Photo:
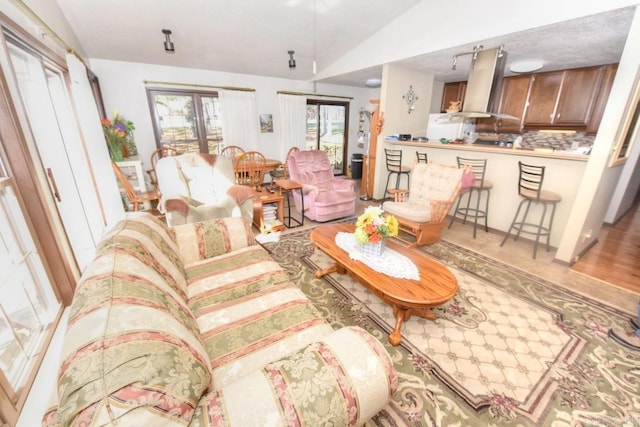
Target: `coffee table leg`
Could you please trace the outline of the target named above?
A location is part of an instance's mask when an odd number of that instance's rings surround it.
[[[337,263],[334,263],[326,268],[321,270],[316,271],[314,275],[315,275],[316,278],[321,278],[326,275],[331,273],[336,272],[340,274],[346,274],[346,269],[341,265]]]
[[[436,315],[435,314],[431,308],[423,308],[421,309],[413,309],[411,313],[409,314],[414,314],[424,318],[428,320],[432,320],[432,321],[436,319]]]
[[[409,310],[405,308],[394,306],[394,315],[396,319],[395,327],[393,331],[389,337],[389,341],[394,347],[400,344],[402,340],[401,335],[401,329],[403,322],[407,320],[410,316]]]

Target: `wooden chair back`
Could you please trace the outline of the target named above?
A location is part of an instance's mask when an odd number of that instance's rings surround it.
[[[158,188],[157,179],[157,175],[155,169],[157,163],[161,158],[169,156],[175,156],[181,154],[177,149],[170,147],[161,147],[152,152],[150,159],[150,164],[151,168],[146,171],[149,176],[151,184],[157,189]]]
[[[245,153],[245,151],[242,147],[234,145],[230,145],[223,148],[220,154],[225,157],[232,158],[230,159],[235,159],[241,154]]]
[[[260,191],[264,180],[266,159],[262,153],[257,151],[249,151],[242,154],[235,160],[234,167],[236,175],[236,183],[252,187],[258,191]]]
[[[111,161],[112,167],[120,184],[124,190],[128,200],[133,204],[133,210],[137,212],[141,210],[151,212],[158,217],[163,217],[164,215],[160,214],[152,205],[152,209],[140,209],[140,206],[147,202],[158,202],[161,197],[161,193],[156,190],[152,190],[144,192],[137,192],[126,176],[114,161]]]

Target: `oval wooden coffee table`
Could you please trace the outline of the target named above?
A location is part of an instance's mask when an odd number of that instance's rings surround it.
[[[403,322],[407,321],[412,315],[417,315],[430,320],[435,320],[435,315],[432,308],[440,305],[454,297],[458,289],[457,279],[446,267],[416,250],[409,249],[393,239],[388,239],[385,246],[396,251],[412,260],[417,267],[420,275],[420,280],[402,279],[393,277],[376,271],[370,268],[362,262],[351,259],[348,253],[336,245],[335,237],[338,232],[345,232],[352,233],[355,228],[354,224],[341,224],[320,225],[311,232],[310,238],[314,245],[334,260],[335,264],[325,269],[316,272],[315,277],[320,278],[327,274],[334,272],[341,274],[348,273],[374,294],[393,307],[394,314],[396,321],[394,329],[389,338],[389,342],[395,346],[401,344],[401,329]]]

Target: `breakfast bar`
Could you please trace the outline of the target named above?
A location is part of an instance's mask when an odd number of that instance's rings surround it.
[[[552,246],[557,247],[569,218],[570,213],[589,158],[587,155],[548,150],[537,150],[466,144],[443,144],[438,142],[392,141],[387,140],[384,145],[403,150],[403,163],[413,162],[416,157],[416,151],[427,152],[429,161],[454,165],[458,163],[455,157],[483,159],[488,159],[485,179],[490,180],[493,184],[489,205],[488,226],[499,231],[507,232],[520,201],[517,191],[518,175],[518,162],[546,167],[543,189],[560,194],[563,200],[557,206],[550,242]]]

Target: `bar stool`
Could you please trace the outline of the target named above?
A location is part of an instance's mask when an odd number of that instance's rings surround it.
[[[462,217],[464,225],[468,217],[474,219],[473,238],[476,238],[476,232],[479,218],[484,218],[484,224],[485,232],[488,232],[488,212],[490,193],[493,186],[492,182],[485,179],[487,159],[476,159],[464,158],[457,156],[457,163],[459,168],[468,168],[474,175],[475,179],[472,187],[462,188],[459,194],[456,206],[448,227],[450,229],[456,217]],[[482,210],[480,207],[482,196],[486,191],[486,199]],[[466,203],[466,207],[460,207],[461,202],[465,194],[467,198]],[[474,193],[476,193],[475,207],[471,207],[471,200]]]
[[[386,161],[386,166],[388,173],[384,196],[385,198],[388,192],[389,181],[392,175],[396,174],[396,181],[395,190],[399,189],[400,179],[403,174],[407,176],[407,188],[409,188],[410,182],[409,175],[411,170],[410,167],[404,166],[402,164],[402,150],[385,149]]]
[[[520,233],[524,233],[536,236],[533,254],[535,260],[540,236],[546,236],[546,250],[549,251],[549,243],[553,219],[555,212],[556,204],[561,201],[561,196],[553,192],[542,190],[542,186],[544,178],[545,166],[540,166],[528,165],[518,161],[519,167],[519,174],[518,193],[523,199],[520,203],[510,227],[500,246],[504,245],[513,230],[517,230],[514,240],[518,239]],[[541,204],[543,208],[539,223],[527,222],[527,217],[532,203]],[[551,214],[546,226],[545,221],[548,205],[551,205]],[[518,220],[521,208],[526,205],[522,218]]]
[[[428,163],[428,157],[427,153],[423,152],[416,151],[417,161],[419,163]]]

